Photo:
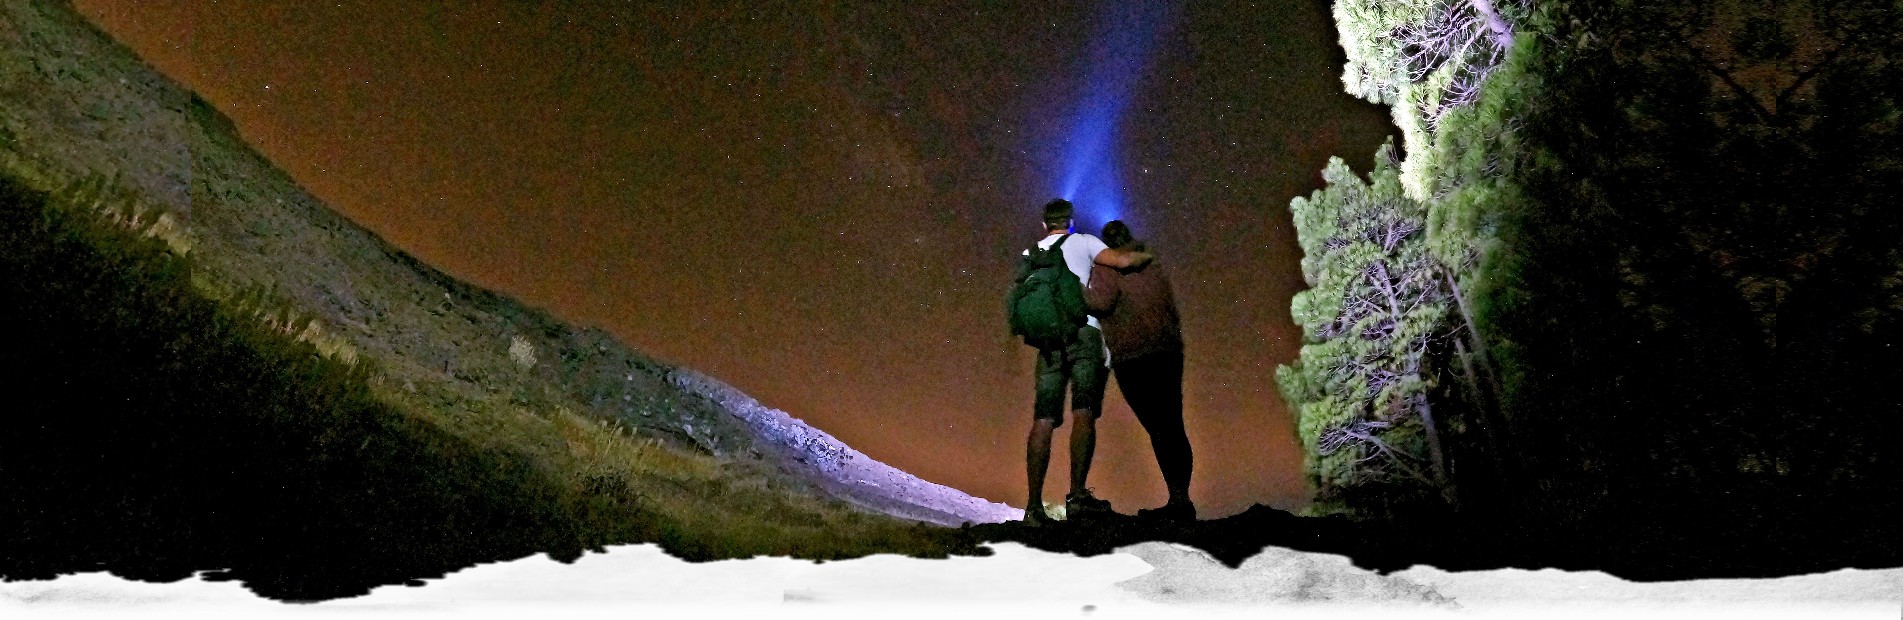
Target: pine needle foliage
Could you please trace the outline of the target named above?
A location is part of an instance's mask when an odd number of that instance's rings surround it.
[[[1404,154],[1398,182],[1424,215],[1426,253],[1443,269],[1450,338],[1430,351],[1428,400],[1444,424],[1443,447],[1455,508],[1499,536],[1600,558],[1668,558],[1678,566],[1714,566],[1747,554],[1753,566],[1830,568],[1898,552],[1892,526],[1903,510],[1891,489],[1903,470],[1903,451],[1896,447],[1903,361],[1903,253],[1896,250],[1903,225],[1903,62],[1903,14],[1892,0],[1768,0],[1471,2],[1338,0],[1335,12],[1348,62],[1343,79],[1349,93],[1393,106]],[[1319,438],[1321,430],[1364,414],[1338,405],[1361,371],[1314,330],[1300,360],[1277,376],[1292,403],[1302,403],[1304,437],[1323,499],[1339,495],[1346,468]],[[1312,289],[1294,302],[1298,321],[1314,329],[1342,311],[1325,273],[1352,253],[1303,237]],[[1500,44],[1479,54],[1439,54],[1432,45],[1449,24],[1463,37]],[[1784,543],[1776,550],[1749,543],[1773,534]],[[1380,163],[1366,186],[1380,196]]]
[[[1297,431],[1306,453],[1305,466],[1317,491],[1316,510],[1384,514],[1397,510],[1399,504],[1439,501],[1447,490],[1446,460],[1429,395],[1438,385],[1435,354],[1448,335],[1451,302],[1441,279],[1444,270],[1427,250],[1423,204],[1406,196],[1392,161],[1392,143],[1381,148],[1368,181],[1364,182],[1339,158],[1332,158],[1323,173],[1328,187],[1291,203],[1299,240],[1304,250],[1303,272],[1311,288],[1294,296],[1292,317],[1304,328],[1305,343],[1297,362],[1277,369],[1278,386],[1296,414]]]

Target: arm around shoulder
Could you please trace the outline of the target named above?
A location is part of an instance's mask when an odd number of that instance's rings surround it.
[[[1146,252],[1112,248],[1103,250],[1096,255],[1093,262],[1120,270],[1138,268],[1145,266],[1154,260],[1154,256]]]

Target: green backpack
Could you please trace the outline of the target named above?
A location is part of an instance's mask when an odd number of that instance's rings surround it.
[[[1005,300],[1012,336],[1022,336],[1027,345],[1043,349],[1063,346],[1074,338],[1078,329],[1086,323],[1087,317],[1081,281],[1067,266],[1060,248],[1070,235],[1066,234],[1047,249],[1032,248],[1019,266],[1014,286]]]

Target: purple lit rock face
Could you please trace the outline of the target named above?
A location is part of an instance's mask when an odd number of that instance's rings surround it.
[[[1016,519],[1023,515],[1023,509],[970,496],[962,491],[924,480],[873,459],[780,410],[768,408],[722,382],[689,369],[675,369],[669,372],[669,381],[689,393],[705,397],[745,423],[744,427],[757,438],[762,447],[787,453],[794,460],[825,475],[810,478],[827,487],[836,497],[865,508],[906,518],[954,527],[964,523],[994,523]]]

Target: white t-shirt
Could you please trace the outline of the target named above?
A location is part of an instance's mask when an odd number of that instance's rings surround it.
[[[1088,287],[1095,258],[1099,253],[1108,249],[1107,245],[1101,240],[1093,235],[1080,233],[1070,235],[1061,248],[1067,266],[1078,278],[1081,284]],[[1064,234],[1052,234],[1038,241],[1039,249],[1047,249],[1060,239],[1064,239]],[[1093,316],[1089,316],[1086,323],[1091,327],[1101,329],[1098,319]],[[1105,365],[1109,366],[1109,353],[1106,342],[1104,354]],[[1028,248],[1023,254],[1029,256]]]

